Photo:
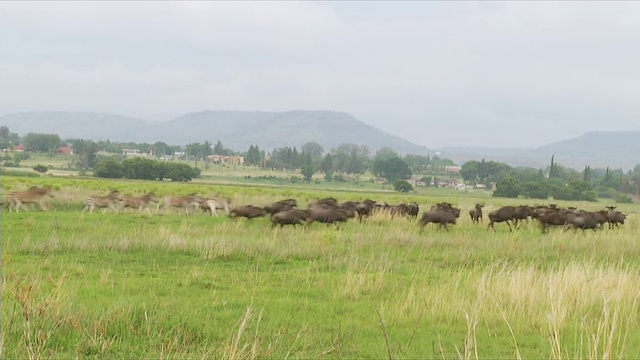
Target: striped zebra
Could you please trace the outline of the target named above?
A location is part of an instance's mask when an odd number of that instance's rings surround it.
[[[216,209],[223,209],[229,215],[229,205],[228,201],[222,198],[213,197],[211,198],[202,199],[199,203],[199,207],[205,212],[209,212],[211,216],[217,216]]]
[[[188,217],[189,213],[188,207],[200,207],[201,198],[194,193],[181,197],[171,197],[165,198],[163,207],[164,209],[171,208],[183,208],[185,211]]]
[[[22,204],[39,204],[43,212],[48,210],[44,203],[44,197],[47,196],[51,197],[55,197],[52,192],[52,188],[49,186],[41,187],[33,186],[28,189],[24,191],[16,192],[12,192],[8,193],[6,199],[9,204],[9,211],[11,212],[14,207],[17,213],[19,209]]]
[[[84,206],[83,211],[93,212],[96,207],[103,209],[103,213],[105,213],[107,209],[112,209],[114,212],[117,211],[117,202],[120,197],[120,193],[118,190],[114,190],[106,196],[89,196],[86,201],[85,208]]]
[[[120,198],[120,203],[122,208],[125,209],[129,208],[138,210],[146,208],[148,204],[152,202],[154,203],[158,203],[158,200],[156,196],[153,192],[151,192],[139,197],[124,196]]]

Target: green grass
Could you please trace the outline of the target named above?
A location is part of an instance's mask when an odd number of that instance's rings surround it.
[[[487,198],[485,194],[432,190],[407,195],[380,191],[344,191],[255,187],[235,185],[182,184],[76,179],[5,177],[2,184],[17,188],[46,181],[57,189],[53,212],[27,211],[2,214],[2,283],[3,355],[7,358],[319,358],[640,358],[638,299],[640,295],[640,226],[637,222],[637,205],[620,205],[631,217],[622,229],[593,232],[553,231],[544,235],[533,221],[511,234],[505,226],[497,225],[495,233],[471,222],[465,212],[479,201],[487,204],[486,211],[504,204],[525,201]],[[225,217],[212,218],[206,215],[79,213],[87,194],[103,193],[115,187],[128,194],[153,190],[162,196],[193,192],[220,193],[231,197],[234,204],[261,204],[291,196],[303,204],[314,198],[332,195],[342,200],[371,198],[392,203],[417,200],[423,209],[438,201],[448,200],[464,209],[458,224],[448,232],[429,227],[421,234],[416,224],[405,219],[374,218],[361,224],[353,220],[337,229],[314,223],[310,228],[271,229],[269,220],[233,221]],[[601,208],[603,204],[578,203],[579,208]]]

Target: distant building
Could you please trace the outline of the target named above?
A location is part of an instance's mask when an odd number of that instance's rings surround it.
[[[234,156],[214,155],[210,155],[206,157],[213,162],[217,164],[221,164],[240,165],[244,164],[244,157],[240,156]]]
[[[73,148],[69,146],[62,146],[57,148],[57,154],[66,155],[74,155]]]
[[[461,166],[446,166],[445,169],[446,172],[452,174],[456,174],[460,172],[461,170]]]
[[[413,187],[425,187],[429,184],[425,181],[422,181],[416,178],[411,178],[407,180]]]
[[[20,144],[21,145],[18,145],[14,147],[13,146],[13,151],[16,152],[24,152],[25,150],[25,146]]]
[[[138,149],[123,149],[123,154],[126,155],[136,155],[140,154],[140,150]]]

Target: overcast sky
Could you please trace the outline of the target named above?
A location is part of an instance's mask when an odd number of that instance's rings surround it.
[[[0,115],[14,112],[50,110],[106,112],[163,122],[188,112],[207,110],[333,110],[347,112],[367,123],[421,145],[431,147],[460,146],[536,147],[594,130],[640,130],[640,2],[355,2],[0,2]]]

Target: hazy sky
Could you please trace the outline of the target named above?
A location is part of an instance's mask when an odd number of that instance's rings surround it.
[[[167,120],[188,112],[207,110],[333,110],[347,112],[367,123],[427,147],[457,146],[532,147],[598,130],[640,130],[640,2],[357,2],[0,2],[0,115],[13,112],[51,110],[108,112],[153,120]]]

